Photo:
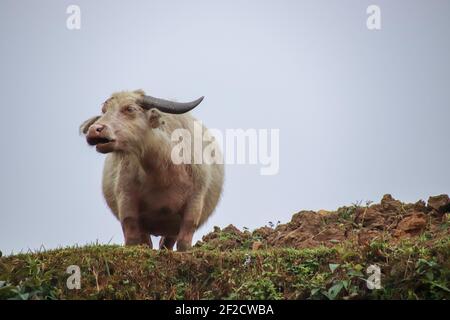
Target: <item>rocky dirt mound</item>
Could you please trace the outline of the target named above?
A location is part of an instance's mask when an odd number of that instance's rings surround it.
[[[378,205],[368,203],[364,206],[357,204],[347,207],[340,208],[336,211],[301,211],[293,215],[290,223],[262,227],[251,232],[247,230],[242,231],[232,225],[222,229],[215,227],[213,232],[206,235],[195,246],[207,249],[251,249],[255,250],[273,247],[310,248],[322,245],[328,247],[344,242],[350,242],[363,246],[370,244],[374,239],[394,243],[402,239],[416,237],[423,237],[430,240],[449,235],[450,223],[450,200],[448,195],[431,196],[426,204],[423,199],[413,204],[400,202],[387,193]]]

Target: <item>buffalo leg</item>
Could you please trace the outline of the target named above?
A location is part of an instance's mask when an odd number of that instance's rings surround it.
[[[125,240],[125,245],[146,245],[152,248],[152,243],[149,234],[142,230],[138,219],[127,217],[122,222],[122,228]]]
[[[132,195],[123,194],[119,199],[118,205],[119,209],[119,220],[120,220],[125,240],[125,245],[147,245],[150,247],[152,247],[150,236],[143,228],[139,218],[138,208],[137,205],[138,201],[131,196]]]
[[[196,197],[187,205],[182,217],[181,227],[177,239],[177,251],[185,251],[191,248],[193,235],[198,226],[202,211],[203,207],[203,197]]]
[[[159,248],[162,249],[172,250],[174,246],[176,241],[176,237],[161,237],[160,241]]]

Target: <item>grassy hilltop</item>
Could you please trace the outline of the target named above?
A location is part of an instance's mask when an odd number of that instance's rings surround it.
[[[143,247],[129,247],[93,245],[0,257],[0,299],[450,299],[450,220],[449,216],[450,200],[444,195],[429,198],[427,205],[422,201],[412,204],[405,204],[386,195],[380,204],[355,205],[332,211],[303,211],[296,214],[289,223],[263,227],[251,232],[247,230],[241,231],[232,226],[222,229],[216,228],[190,251],[183,253],[153,250]],[[69,265],[78,265],[81,270],[81,289],[68,289],[66,282],[70,275],[65,272]],[[381,272],[381,289],[369,289],[366,281],[373,274],[366,269],[372,265],[379,267]]]

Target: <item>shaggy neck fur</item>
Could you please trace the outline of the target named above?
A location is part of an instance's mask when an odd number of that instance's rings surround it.
[[[126,152],[117,152],[116,155],[122,160],[131,161],[137,163],[142,168],[146,175],[149,175],[158,180],[157,182],[161,185],[170,185],[172,177],[178,174],[180,170],[186,170],[186,165],[174,165],[171,158],[171,149],[172,143],[167,132],[160,128],[155,129],[149,129],[143,140],[139,143],[128,146],[129,150]]]

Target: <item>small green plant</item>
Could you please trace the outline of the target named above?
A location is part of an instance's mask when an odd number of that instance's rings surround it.
[[[52,299],[56,299],[57,291],[54,286],[56,281],[53,274],[50,270],[44,270],[41,261],[31,257],[27,257],[25,266],[17,271],[15,276],[19,276],[23,279],[20,280],[18,285],[14,285],[7,281],[0,281],[0,299],[21,300]]]
[[[338,212],[339,220],[343,222],[350,221],[352,220],[358,206],[358,205],[355,205],[355,204],[350,207],[343,207],[338,210]]]
[[[445,230],[450,229],[450,213],[446,213],[443,217],[442,221],[443,221],[441,225],[440,224],[440,229],[443,230]],[[1,257],[1,253],[0,255]]]
[[[282,294],[277,289],[273,282],[267,278],[262,278],[260,279],[252,280],[244,282],[241,286],[230,295],[229,299],[239,299],[262,300],[279,300],[283,298]]]

